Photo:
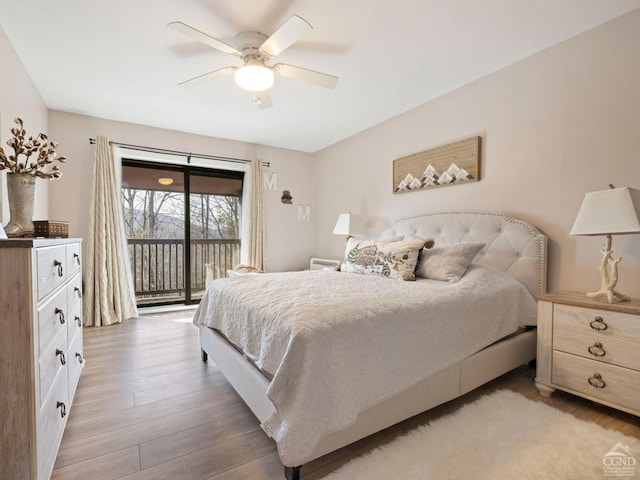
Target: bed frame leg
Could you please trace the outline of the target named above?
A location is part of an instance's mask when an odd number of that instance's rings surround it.
[[[284,468],[284,472],[286,480],[300,480],[300,474],[301,466],[293,467],[285,466]]]
[[[203,349],[201,347],[201,357],[203,362],[207,362],[208,358],[208,356],[207,352]]]

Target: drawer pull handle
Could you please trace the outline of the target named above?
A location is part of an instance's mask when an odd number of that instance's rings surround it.
[[[56,349],[56,355],[59,356],[60,356],[60,361],[62,365],[66,365],[66,359],[65,355],[63,351],[59,349]]]
[[[55,314],[59,316],[59,320],[61,324],[65,324],[65,318],[63,310],[59,308],[55,308]]]
[[[78,297],[78,298],[82,298],[82,294],[80,288],[76,286],[75,288],[74,286],[74,291],[77,293]]]
[[[79,316],[75,316],[75,320],[77,324],[78,327],[82,327],[82,322]]]
[[[57,260],[54,260],[54,267],[57,267],[57,272],[59,277],[63,277],[64,273],[63,272],[63,266],[61,262]]]
[[[59,402],[58,400],[56,407],[56,408],[60,408],[60,412],[61,418],[64,418],[66,415],[66,406],[63,402]]]
[[[84,361],[83,357],[81,353],[76,352],[75,356],[78,358],[79,363],[82,364],[84,363]]]
[[[606,352],[603,348],[603,347],[602,343],[598,342],[592,346],[588,347],[588,352],[592,355],[596,357],[603,357],[606,353]]]
[[[73,257],[76,261],[78,266],[82,265],[81,264],[80,258],[78,253],[74,253],[73,256]]]
[[[594,387],[600,389],[605,388],[606,384],[602,379],[601,375],[596,373],[591,377],[588,380],[589,384]]]
[[[595,330],[598,331],[602,331],[607,330],[608,326],[603,320],[603,318],[599,316],[598,316],[591,322],[590,323],[590,327]]]

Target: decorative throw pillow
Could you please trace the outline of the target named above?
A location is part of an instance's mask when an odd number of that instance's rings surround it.
[[[484,243],[457,243],[459,244],[440,245],[430,250],[423,251],[416,269],[416,276],[426,278],[451,282],[458,282],[466,272],[475,257],[485,245]]]
[[[374,241],[360,240],[350,237],[347,242],[344,259],[340,271],[347,272],[385,276],[390,278],[410,281],[415,280],[415,271],[420,252],[424,248],[431,248],[434,243],[432,239],[427,240],[399,241]]]

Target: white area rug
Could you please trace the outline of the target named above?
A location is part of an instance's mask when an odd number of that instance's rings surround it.
[[[459,411],[421,427],[362,457],[355,459],[324,479],[327,480],[454,479],[467,480],[496,479],[577,480],[600,479],[640,479],[640,440],[623,435],[619,432],[608,430],[508,390],[501,390],[462,407]]]

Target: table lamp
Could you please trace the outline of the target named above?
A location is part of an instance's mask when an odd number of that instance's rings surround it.
[[[346,213],[340,214],[337,221],[332,234],[341,235],[351,236],[353,235],[365,233],[365,228],[363,223],[359,215],[350,213]]]
[[[640,222],[638,216],[640,209],[640,190],[626,187],[619,188],[609,185],[610,189],[601,191],[591,192],[586,194],[570,234],[575,235],[606,235],[606,243],[601,250],[603,258],[598,268],[602,277],[601,287],[597,292],[587,293],[587,297],[606,297],[609,304],[614,302],[614,297],[622,301],[629,301],[631,298],[615,290],[618,279],[618,265],[622,258],[614,259],[612,249],[612,235],[640,233]]]

